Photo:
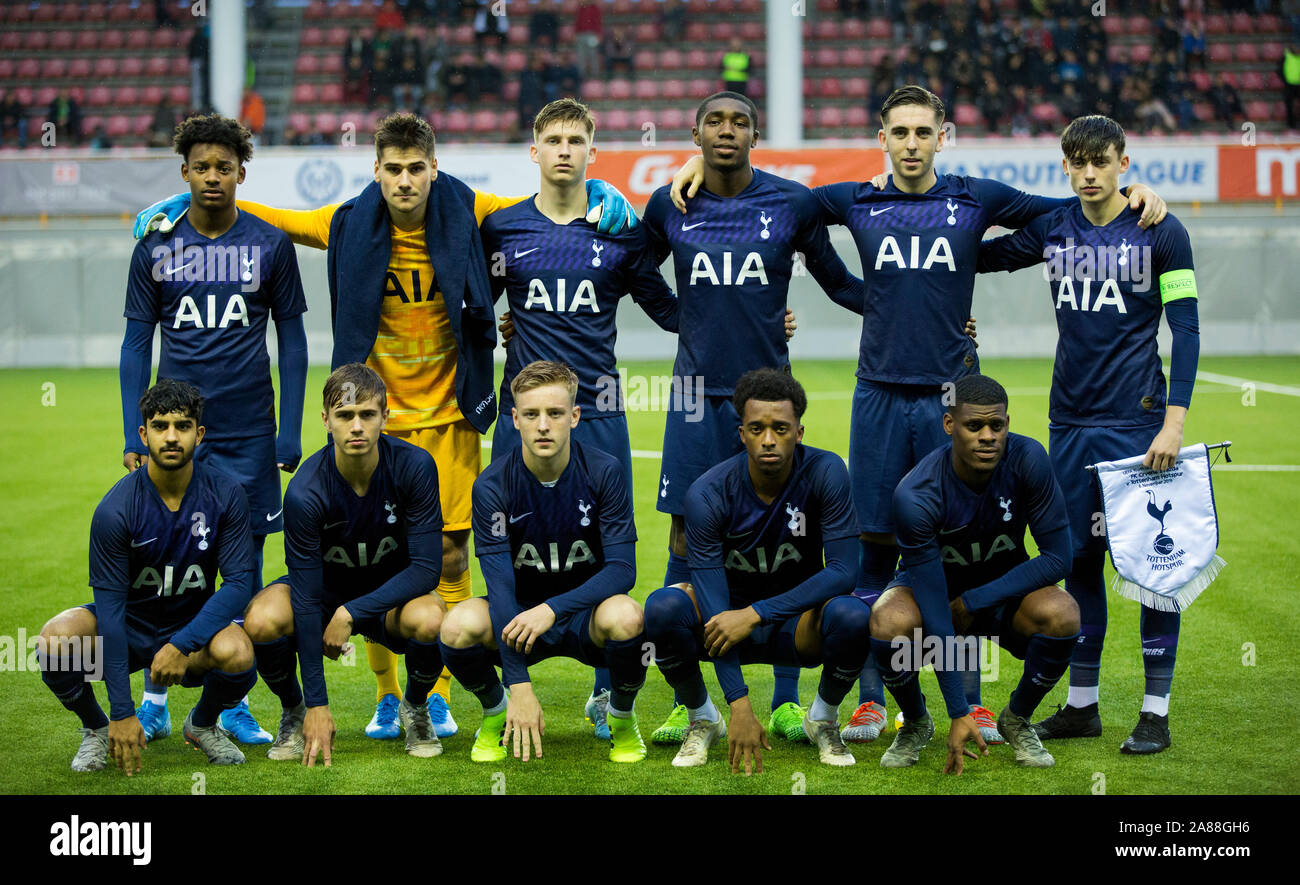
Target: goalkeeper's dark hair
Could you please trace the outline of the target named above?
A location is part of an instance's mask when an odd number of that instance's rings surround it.
[[[177,125],[173,140],[174,151],[188,162],[190,150],[197,144],[211,143],[228,147],[238,158],[240,165],[245,165],[253,156],[252,133],[237,120],[216,114],[190,116]]]
[[[765,402],[791,401],[797,421],[801,419],[807,408],[807,396],[803,387],[788,371],[769,368],[763,368],[750,371],[741,376],[736,383],[732,402],[737,414],[743,420],[745,405],[750,400]]]
[[[171,379],[161,379],[146,391],[139,401],[138,406],[146,426],[155,416],[179,413],[193,419],[196,425],[201,424],[204,400],[197,388],[188,383]]]
[[[1090,161],[1096,162],[1104,158],[1110,145],[1115,145],[1117,158],[1122,158],[1125,152],[1126,136],[1122,126],[1111,118],[1101,115],[1089,115],[1077,118],[1068,125],[1061,136],[1061,147],[1064,156],[1068,161],[1086,163]]]
[[[979,374],[971,374],[960,379],[954,384],[953,400],[947,411],[955,416],[957,410],[964,404],[983,406],[1000,404],[1007,408],[1009,404],[1007,393],[1001,384],[990,377]]]
[[[747,106],[753,130],[759,130],[759,121],[757,107],[751,99],[740,93],[732,91],[720,91],[709,96],[698,106],[694,126],[699,127],[706,113],[708,107],[712,102],[725,99],[737,101]]]

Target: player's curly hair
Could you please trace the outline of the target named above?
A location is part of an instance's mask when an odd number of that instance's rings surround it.
[[[351,405],[374,399],[379,401],[381,408],[387,408],[386,387],[380,376],[372,369],[361,363],[349,363],[335,369],[327,379],[323,392],[323,407],[327,412],[339,405]]]
[[[1101,115],[1087,115],[1075,119],[1066,127],[1061,137],[1062,152],[1067,160],[1084,162],[1097,161],[1105,157],[1108,147],[1113,144],[1116,148],[1117,158],[1122,158],[1125,152],[1126,140],[1125,132],[1120,124],[1111,118]]]
[[[253,156],[252,133],[237,120],[216,114],[190,116],[177,125],[173,140],[174,151],[188,162],[190,150],[197,144],[215,144],[227,147],[238,157],[240,165],[245,165]]]
[[[945,116],[945,106],[938,96],[919,85],[909,84],[894,90],[887,98],[882,106],[880,113],[882,127],[886,125],[891,110],[895,107],[906,105],[917,105],[929,107],[933,112],[941,125]]]
[[[419,150],[430,159],[434,157],[436,142],[435,134],[429,123],[417,115],[410,113],[393,113],[378,121],[374,135],[377,158],[382,159],[383,150],[390,147],[400,150],[414,148]]]
[[[807,398],[805,390],[799,382],[793,378],[788,369],[761,368],[749,371],[740,377],[736,383],[732,401],[737,415],[743,419],[745,405],[750,399],[765,402],[791,401],[797,421],[801,419],[807,408]]]
[[[952,401],[947,411],[954,414],[962,404],[981,405],[999,405],[1008,406],[1008,395],[1002,385],[990,377],[979,374],[971,374],[960,379],[955,383]]]
[[[578,387],[578,378],[572,369],[564,362],[540,360],[526,365],[517,373],[510,386],[511,392],[516,400],[524,392],[547,385],[559,385],[565,387],[568,392],[571,402],[575,401]]]
[[[594,140],[595,125],[589,107],[574,98],[564,97],[548,103],[539,111],[534,120],[533,129],[535,139],[539,138],[542,132],[549,126],[556,123],[578,123],[586,127],[588,141]]]
[[[706,97],[698,107],[695,120],[695,127],[699,127],[710,104],[715,101],[725,99],[735,100],[747,106],[750,116],[753,130],[757,131],[759,127],[759,119],[756,105],[750,98],[740,93],[732,91],[720,91]]]
[[[175,412],[193,419],[197,425],[201,423],[204,400],[197,388],[188,383],[172,379],[161,379],[146,391],[139,401],[138,406],[145,423],[158,415],[165,415]]]

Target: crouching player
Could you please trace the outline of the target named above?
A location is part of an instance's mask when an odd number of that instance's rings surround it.
[[[148,389],[138,403],[146,424],[137,432],[148,453],[147,468],[130,473],[115,485],[97,506],[91,524],[89,576],[95,602],[62,612],[43,626],[38,651],[43,681],[82,722],[83,739],[70,767],[76,772],[104,769],[108,755],[129,776],[140,770],[140,751],[147,740],[131,699],[130,673],[146,668],[157,685],[203,686],[199,701],[183,722],[184,739],[204,751],[212,764],[241,764],[245,757],[216,724],[221,711],[235,707],[256,681],[252,644],[243,630],[233,622],[248,603],[255,580],[253,546],[245,494],[234,480],[193,460],[203,436],[202,398],[194,386],[168,378]],[[101,667],[110,703],[110,718],[106,718],[89,683]],[[215,593],[218,571],[224,583]]]
[[[284,705],[278,737],[267,753],[272,760],[300,759],[312,767],[319,752],[330,766],[335,726],[328,703],[322,657],[338,658],[351,634],[360,634],[406,658],[408,685],[398,711],[408,755],[431,758],[443,752],[424,701],[414,706],[412,699],[425,699],[443,669],[437,638],[446,608],[435,593],[442,565],[442,520],[435,463],[427,451],[382,433],[388,414],[385,385],[373,369],[353,362],[334,370],[324,386],[322,419],[333,440],[306,460],[289,484],[285,497],[286,564],[290,574],[257,594],[245,615],[245,627],[256,648],[258,672]],[[302,688],[298,683],[293,660],[294,642],[302,669]]]
[[[836,709],[856,680],[868,653],[869,608],[851,595],[858,558],[857,529],[846,466],[837,454],[802,445],[806,392],[790,375],[775,369],[758,369],[738,378],[732,403],[741,421],[738,432],[746,450],[708,469],[688,490],[685,506],[686,537],[692,583],[670,585],[653,592],[646,602],[646,633],[655,650],[656,664],[689,712],[690,724],[673,765],[682,768],[706,764],[708,748],[728,732],[704,685],[698,661],[711,657],[731,711],[730,762],[734,774],[743,760],[746,774],[762,769],[762,748],[771,748],[750,703],[739,666],[750,663],[823,668],[817,694],[801,725],[826,765],[846,766],[855,761],[840,739]]]
[[[934,731],[916,675],[924,664],[933,664],[952,722],[944,771],[961,774],[970,739],[987,755],[987,747],[970,712],[961,680],[978,637],[991,638],[1025,664],[1021,680],[997,721],[997,729],[1014,750],[1018,764],[1043,768],[1054,764],[1028,719],[1065,671],[1079,633],[1079,611],[1071,596],[1054,584],[1069,572],[1070,536],[1064,500],[1043,446],[1031,438],[1009,433],[1008,400],[1002,385],[983,375],[969,375],[956,382],[954,400],[941,419],[951,442],[923,457],[894,490],[893,508],[904,565],[871,611],[871,643],[882,678],[902,710],[905,722],[880,762],[885,768],[915,765]],[[1026,526],[1032,533],[1040,554],[1030,559],[1023,543]]]
[[[514,757],[542,757],[543,713],[527,668],[544,659],[562,655],[610,672],[611,686],[607,717],[611,738],[610,761],[629,763],[639,762],[647,755],[632,706],[645,678],[642,607],[627,594],[635,584],[635,529],[630,497],[618,458],[595,448],[583,446],[569,437],[581,418],[575,402],[579,379],[566,364],[539,360],[521,368],[511,383],[514,423],[523,443],[504,455],[498,455],[474,483],[472,531],[488,595],[463,602],[448,614],[440,634],[445,662],[457,680],[480,700],[485,716],[470,756],[477,763],[503,760],[512,744]],[[509,695],[493,667],[500,663]]]

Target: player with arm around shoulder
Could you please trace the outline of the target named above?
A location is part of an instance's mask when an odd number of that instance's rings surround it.
[[[748,372],[737,381],[733,402],[745,451],[718,463],[692,484],[686,499],[686,527],[691,581],[663,587],[651,594],[646,603],[647,638],[654,648],[656,664],[689,712],[690,724],[673,766],[690,767],[706,764],[709,746],[729,733],[703,682],[698,662],[711,659],[730,708],[729,754],[732,772],[762,770],[762,750],[771,748],[750,702],[740,665],[757,662],[790,667],[823,667],[817,693],[801,725],[824,765],[845,766],[855,763],[839,736],[836,708],[852,686],[867,655],[869,608],[851,595],[856,555],[856,528],[846,468],[838,455],[801,444],[807,399],[801,384],[777,368]]]
[[[387,416],[386,392],[377,372],[357,362],[335,369],[324,386],[322,420],[332,441],[305,461],[286,492],[286,563],[290,573],[257,594],[245,615],[245,628],[255,644],[259,672],[283,706],[279,735],[267,754],[273,760],[299,759],[311,767],[319,754],[330,766],[335,728],[324,679],[323,657],[337,659],[351,634],[359,634],[406,658],[407,692],[398,709],[408,755],[428,758],[442,753],[425,700],[443,669],[437,636],[446,608],[436,591],[442,560],[442,523],[436,466],[427,451],[381,433]],[[294,667],[295,645],[302,670],[301,688]]]
[[[983,375],[969,375],[956,382],[954,401],[943,416],[943,428],[952,441],[923,458],[900,483],[893,499],[903,566],[871,611],[871,643],[882,678],[902,710],[905,722],[880,764],[888,768],[913,766],[935,730],[916,676],[926,663],[934,666],[951,722],[943,772],[961,774],[965,757],[978,758],[965,745],[972,739],[985,754],[986,744],[969,710],[961,672],[975,668],[976,637],[991,638],[1026,664],[1019,683],[996,724],[1022,766],[1053,766],[1028,718],[1064,672],[1079,633],[1079,611],[1071,596],[1055,584],[1068,572],[1070,536],[1064,501],[1042,445],[1033,439],[1010,433],[1006,393],[999,383]],[[1039,554],[1030,559],[1023,542],[1026,528],[1033,533]]]
[[[202,399],[195,386],[165,379],[147,390],[137,406],[146,419],[137,434],[148,456],[145,466],[121,479],[98,505],[90,527],[90,579],[95,602],[62,612],[45,624],[37,646],[43,681],[82,722],[82,743],[71,765],[75,772],[104,769],[109,756],[129,776],[141,770],[140,752],[147,738],[131,702],[130,673],[147,668],[158,685],[202,686],[204,691],[182,727],[186,741],[203,750],[212,764],[241,764],[245,756],[217,725],[220,713],[237,705],[256,681],[252,643],[234,619],[240,616],[254,586],[254,565],[247,504],[238,483],[198,463],[193,456],[203,437]],[[89,682],[104,679],[111,711],[106,719]],[[220,592],[215,592],[218,572],[224,580]]]
[[[570,440],[581,416],[575,401],[579,379],[566,364],[539,360],[521,368],[512,381],[513,419],[522,441],[518,449],[494,460],[475,482],[473,532],[488,595],[462,603],[446,617],[441,634],[444,658],[456,679],[483,705],[484,719],[470,756],[475,762],[497,762],[511,753],[526,762],[542,755],[544,715],[529,674],[530,665],[554,656],[566,656],[593,667],[608,667],[612,683],[607,718],[611,736],[610,761],[625,763],[641,762],[646,752],[632,706],[646,676],[642,607],[627,594],[635,584],[635,532],[630,498],[616,457]],[[497,676],[495,665],[501,665],[505,683]]]

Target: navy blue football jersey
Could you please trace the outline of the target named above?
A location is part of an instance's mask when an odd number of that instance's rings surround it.
[[[762,601],[783,594],[806,581],[824,568],[823,550],[826,542],[858,536],[847,471],[842,459],[831,452],[800,444],[795,448],[794,461],[786,486],[771,503],[764,503],[756,494],[748,469],[748,452],[741,452],[711,468],[692,484],[687,494],[685,515],[689,564],[692,569],[724,568],[730,594],[729,609],[742,609],[753,604],[762,616]]]
[[[850,230],[861,258],[866,290],[857,378],[864,381],[901,384],[936,385],[979,371],[974,342],[963,331],[970,315],[979,248],[985,231],[994,224],[1016,229],[1066,201],[1030,195],[993,180],[948,174],[938,176],[935,186],[921,195],[898,191],[891,174],[885,188],[877,190],[868,183],[842,182],[814,189],[823,207],[825,223],[843,224]]]
[[[581,218],[561,226],[540,213],[532,198],[488,215],[480,227],[495,297],[505,290],[516,334],[507,344],[507,355],[500,395],[500,413],[508,419],[514,402],[509,385],[522,367],[538,360],[561,360],[574,369],[579,381],[576,403],[587,417],[623,413],[623,401],[615,358],[616,314],[621,299],[628,293],[659,326],[675,333],[678,327],[678,303],[662,276],[648,246],[644,225],[618,235],[599,234],[594,225]]]
[[[814,192],[800,184],[754,168],[751,184],[733,198],[720,197],[703,188],[688,203],[688,213],[682,216],[672,204],[667,185],[654,191],[643,216],[658,262],[672,254],[682,314],[674,376],[680,378],[703,377],[705,395],[730,395],[739,376],[753,369],[790,365],[784,327],[789,282],[795,269],[795,253],[824,290],[861,301],[861,281],[852,276],[832,248]]]
[[[428,451],[382,433],[378,440],[379,460],[364,496],[358,496],[336,467],[333,442],[309,456],[292,478],[285,493],[285,559],[288,566],[304,692],[309,707],[326,703],[321,642],[323,630],[339,606],[346,605],[354,620],[382,618],[387,611],[436,588],[441,567],[441,534],[443,526],[435,462]],[[413,564],[421,565],[429,581],[402,579]]]
[[[275,433],[274,397],[266,341],[268,317],[280,321],[302,314],[307,310],[294,248],[287,235],[248,212],[240,212],[232,228],[213,240],[203,236],[183,217],[169,234],[149,233],[137,243],[131,260],[124,317],[162,326],[158,377],[185,381],[198,387],[205,400],[203,421],[208,437],[216,440]]]
[[[544,486],[525,466],[521,447],[516,447],[483,470],[473,486],[473,526],[475,553],[480,557],[508,551],[513,565],[515,598],[520,609],[528,609],[581,586],[605,565],[604,550],[613,545],[637,541],[631,502],[617,459],[597,449],[585,447],[571,440],[570,462],[553,486]]]
[[[145,466],[120,479],[96,507],[91,525],[89,549],[89,584],[95,589],[99,627],[107,642],[125,628],[125,636],[153,648],[169,642],[186,655],[198,650],[245,609],[253,588],[254,557],[247,506],[242,488],[223,474],[194,462],[191,479],[176,512],[167,509]],[[110,649],[106,679],[115,720],[130,715],[130,688],[125,648]],[[219,573],[224,580],[220,595],[233,602],[225,614],[204,607],[215,596]],[[243,580],[230,583],[237,573]]]
[[[1159,225],[1145,230],[1137,226],[1141,214],[1126,209],[1106,225],[1096,226],[1084,216],[1080,202],[1074,198],[1069,204],[1037,218],[1016,233],[989,240],[980,247],[980,271],[1013,270],[1043,262],[1059,331],[1048,417],[1055,423],[1072,425],[1139,426],[1163,423],[1168,392],[1156,338],[1165,303],[1197,296],[1191,246],[1185,227],[1171,214]]]
[[[947,600],[962,596],[967,608],[973,611],[998,601],[999,588],[988,586],[1030,558],[1023,541],[1027,527],[1041,547],[1047,534],[1068,532],[1068,521],[1063,497],[1043,445],[1031,438],[1008,432],[1005,451],[985,487],[976,493],[955,475],[951,442],[927,455],[902,479],[893,496],[903,566],[912,578],[915,567],[937,558],[942,562]],[[1023,590],[1028,592],[1044,585],[1040,583]]]

